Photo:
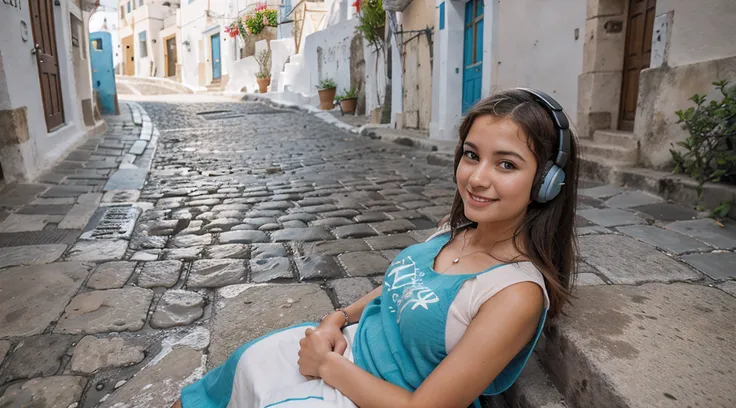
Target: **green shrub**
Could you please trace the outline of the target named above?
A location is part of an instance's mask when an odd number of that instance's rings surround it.
[[[383,40],[386,14],[384,9],[382,0],[361,0],[359,3],[358,24],[356,27],[356,32],[360,33],[368,43],[379,49],[383,47]]]
[[[710,182],[719,182],[736,183],[736,88],[728,86],[728,81],[723,80],[712,83],[720,93],[720,100],[717,98],[706,104],[706,95],[696,94],[689,99],[697,105],[684,111],[680,110],[676,112],[678,120],[689,133],[689,137],[677,143],[683,150],[670,149],[675,165],[674,173],[684,173],[694,178],[698,183],[697,189],[698,201],[702,200],[703,184]],[[729,201],[720,204],[713,212],[714,217],[723,217],[728,214],[733,202]]]

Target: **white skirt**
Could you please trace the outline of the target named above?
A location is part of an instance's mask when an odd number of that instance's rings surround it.
[[[355,404],[337,390],[320,379],[309,380],[299,373],[298,360],[299,343],[309,326],[301,325],[275,332],[243,346],[223,365],[201,380],[184,389],[182,393],[183,408],[208,408],[213,407],[226,408],[268,408],[272,407],[287,408],[323,407],[338,408],[358,408]],[[344,356],[353,362],[352,345],[358,325],[354,324],[345,328],[343,333],[348,344]],[[232,368],[235,364],[234,375]],[[239,352],[243,353],[237,358]],[[227,399],[228,390],[230,395]]]

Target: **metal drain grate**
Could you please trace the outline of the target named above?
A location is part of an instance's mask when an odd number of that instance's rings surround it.
[[[0,247],[26,246],[31,245],[62,244],[70,245],[74,243],[81,232],[77,230],[44,230],[42,231],[12,233],[4,233],[0,234]]]
[[[205,111],[195,113],[198,115],[210,115],[223,113],[227,113],[232,112],[229,110],[213,110],[209,111]]]
[[[96,222],[90,223],[85,231],[80,238],[87,240],[110,239],[130,239],[137,219],[141,212],[139,208],[128,206],[117,206],[115,207],[105,207],[99,209],[93,218]]]

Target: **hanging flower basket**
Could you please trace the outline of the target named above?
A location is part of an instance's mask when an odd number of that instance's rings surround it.
[[[413,0],[383,0],[383,6],[386,11],[403,11]]]
[[[257,35],[263,31],[266,27],[278,27],[278,11],[267,7],[267,2],[260,2],[256,4],[254,11],[242,17],[239,17],[224,29],[232,38],[240,35],[244,40],[247,35]]]

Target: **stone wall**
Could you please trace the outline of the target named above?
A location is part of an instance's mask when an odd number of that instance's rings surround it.
[[[711,97],[718,96],[711,82],[722,79],[727,79],[732,83],[736,83],[736,55],[734,57],[672,67],[666,65],[641,71],[639,94],[634,132],[640,141],[640,165],[650,168],[666,169],[671,167],[672,160],[670,150],[672,144],[687,138],[688,134],[677,121],[675,111],[695,106],[689,99],[692,95],[708,93]]]
[[[264,40],[268,41],[277,39],[278,32],[276,27],[266,27],[257,35],[249,35],[245,37],[242,41],[243,47],[242,45],[241,51],[240,58],[246,58],[255,55],[256,51],[256,43],[260,41]]]
[[[404,128],[421,129],[428,129],[431,118],[431,104],[425,103],[432,99],[432,72],[431,49],[433,45],[425,33],[417,33],[409,32],[402,35],[404,44],[403,49],[402,67],[403,71],[403,112],[397,113],[397,120]],[[414,1],[402,11],[402,29],[406,31],[429,29],[430,33],[434,30],[435,12],[435,6],[430,2]]]

